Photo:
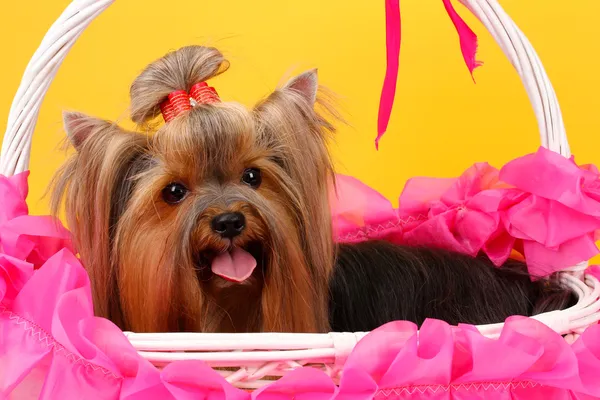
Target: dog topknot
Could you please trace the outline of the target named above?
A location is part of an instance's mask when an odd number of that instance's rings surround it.
[[[194,84],[207,80],[219,75],[228,69],[229,63],[220,51],[212,47],[196,46],[187,46],[175,51],[171,52],[147,66],[145,70],[136,78],[130,88],[131,110],[131,120],[140,125],[146,124],[160,114],[160,105],[171,92],[178,90],[184,90],[189,91]]]

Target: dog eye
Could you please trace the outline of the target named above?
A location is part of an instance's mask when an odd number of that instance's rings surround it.
[[[162,196],[165,202],[169,204],[176,204],[182,201],[188,193],[188,189],[181,183],[174,182],[167,185],[162,191]]]
[[[242,182],[246,184],[255,189],[259,187],[262,181],[261,172],[259,169],[253,168],[249,168],[244,171],[242,178]]]

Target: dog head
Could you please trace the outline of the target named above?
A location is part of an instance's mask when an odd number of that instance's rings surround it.
[[[145,129],[142,133],[127,131],[113,123],[76,113],[65,113],[65,128],[76,151],[55,180],[54,203],[56,210],[64,200],[69,227],[92,282],[96,314],[112,319],[123,329],[138,331],[169,331],[238,332],[259,331],[317,332],[327,330],[327,285],[334,258],[327,192],[333,174],[326,145],[327,135],[333,128],[315,111],[318,84],[316,70],[295,77],[252,109],[230,102],[199,103],[158,128],[152,123],[160,114],[160,104],[175,90],[189,91],[194,84],[208,80],[226,70],[228,64],[217,49],[195,46],[172,52],[147,67],[131,86],[131,119]]]

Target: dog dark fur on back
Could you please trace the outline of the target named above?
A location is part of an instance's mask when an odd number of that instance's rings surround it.
[[[427,318],[436,318],[452,324],[464,323],[483,324],[502,322],[511,315],[529,316],[570,306],[574,303],[575,297],[571,291],[561,286],[556,276],[532,282],[524,263],[511,259],[499,269],[485,256],[475,258],[465,255],[438,249],[400,246],[381,241],[372,241],[358,244],[343,244],[338,247],[338,261],[331,280],[330,322],[333,331],[369,331],[387,322],[395,320],[407,320],[420,324]]]
[[[131,85],[131,118],[144,132],[129,131],[112,122],[76,113],[65,113],[65,128],[76,151],[59,172],[54,182],[53,203],[56,214],[63,207],[80,256],[90,276],[96,315],[111,319],[124,330],[143,332],[186,331],[213,332],[313,332],[369,330],[389,320],[406,319],[419,323],[428,317],[467,323],[498,322],[513,314],[527,315],[564,306],[570,295],[551,280],[531,281],[520,264],[513,261],[498,270],[487,260],[432,249],[406,248],[379,242],[336,246],[333,240],[328,194],[335,176],[326,143],[334,127],[315,108],[331,110],[318,94],[316,70],[296,76],[251,109],[233,102],[213,101],[215,94],[207,92],[211,102],[186,98],[193,89],[227,70],[228,63],[215,48],[192,46],[172,52],[149,65]],[[163,104],[174,93],[182,94],[189,107],[163,124],[157,123]]]

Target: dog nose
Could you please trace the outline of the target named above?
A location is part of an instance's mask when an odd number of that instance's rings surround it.
[[[238,212],[232,212],[230,213],[225,213],[215,216],[212,221],[212,229],[223,237],[230,239],[240,234],[244,230],[245,226],[245,219],[244,215]]]

